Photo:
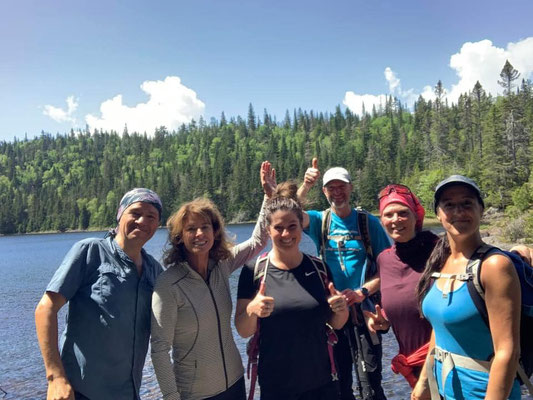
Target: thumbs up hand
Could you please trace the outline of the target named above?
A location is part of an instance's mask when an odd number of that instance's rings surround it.
[[[248,304],[247,309],[249,314],[254,314],[260,318],[265,318],[270,316],[274,309],[274,298],[266,295],[266,285],[264,281],[261,281],[258,293],[256,295],[252,301]]]
[[[308,187],[310,188],[312,186],[316,183],[320,176],[320,172],[318,168],[318,160],[316,157],[312,159],[312,166],[307,169],[304,178],[304,184]]]
[[[328,283],[328,288],[330,295],[329,299],[328,297],[328,302],[332,311],[335,313],[339,313],[345,311],[347,307],[346,300],[342,293],[337,290],[332,282]]]

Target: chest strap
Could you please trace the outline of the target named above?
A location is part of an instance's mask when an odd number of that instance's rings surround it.
[[[437,346],[435,346],[431,352],[431,355],[428,360],[428,382],[432,400],[437,400],[441,399],[438,388],[438,384],[435,375],[435,366],[434,361],[436,360],[442,363],[441,377],[442,391],[445,394],[445,387],[447,378],[450,372],[457,367],[463,368],[480,372],[489,373],[492,360],[488,361],[474,359],[469,357],[447,351]]]
[[[440,279],[438,278],[446,279],[444,286],[442,290],[442,298],[448,298],[448,294],[453,290],[453,284],[456,280],[465,282],[471,279],[471,274],[465,273],[454,274],[450,274],[435,272],[430,276],[433,278]]]

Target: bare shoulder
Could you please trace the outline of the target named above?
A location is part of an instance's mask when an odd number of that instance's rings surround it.
[[[498,252],[489,255],[483,260],[481,271],[481,279],[483,284],[487,283],[490,285],[491,283],[496,284],[500,284],[510,280],[518,282],[518,277],[512,260],[505,254]]]

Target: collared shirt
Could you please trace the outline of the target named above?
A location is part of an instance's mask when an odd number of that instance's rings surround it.
[[[141,384],[142,372],[149,343],[151,312],[151,300],[155,279],[162,270],[160,264],[142,249],[143,269],[140,277],[134,263],[112,238],[102,239],[91,238],[80,241],[73,246],[54,275],[46,290],[62,294],[69,301],[66,326],[61,338],[60,345],[61,358],[69,380],[76,391],[92,399],[102,400],[139,399],[139,389]]]
[[[351,214],[345,218],[341,218],[332,211],[331,216],[331,223],[325,250],[326,260],[324,260],[332,273],[333,281],[337,290],[352,289],[359,288],[365,281],[364,273],[369,267],[364,244],[358,224],[357,211],[353,208]],[[368,214],[368,226],[371,244],[375,258],[385,249],[390,247],[391,243],[389,238],[382,227],[378,218]],[[311,210],[307,212],[310,220],[309,228],[305,231],[315,243],[319,254],[321,249],[322,233],[322,218],[323,212]]]

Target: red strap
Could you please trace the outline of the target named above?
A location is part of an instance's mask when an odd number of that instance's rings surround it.
[[[405,377],[405,378],[413,389],[418,379],[413,373],[413,367],[420,366],[424,364],[428,351],[429,344],[428,342],[410,355],[406,357],[405,355],[401,354],[396,355],[391,361],[391,367],[392,371],[396,374],[400,374]]]
[[[327,338],[328,352],[330,361],[331,371],[332,380],[337,382],[338,378],[338,374],[336,368],[335,360],[334,356],[333,347],[338,342],[338,338],[335,332],[331,327],[327,326]]]

